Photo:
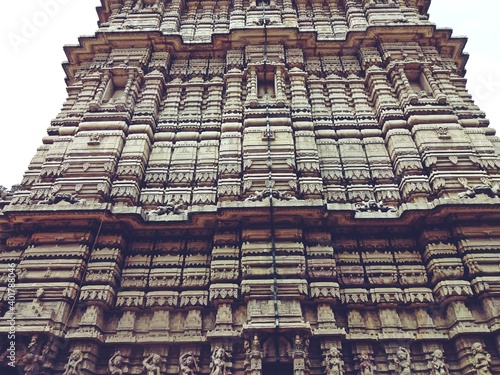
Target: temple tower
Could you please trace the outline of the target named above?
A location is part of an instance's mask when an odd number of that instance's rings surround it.
[[[81,38],[78,46],[66,46],[68,96],[16,190],[2,194],[0,205],[0,364],[7,366],[9,361],[10,273],[16,275],[16,365],[28,375],[164,374],[169,375],[399,375],[500,374],[500,140],[465,88],[464,41],[428,22],[428,0],[104,0],[98,9],[99,28],[94,36]]]

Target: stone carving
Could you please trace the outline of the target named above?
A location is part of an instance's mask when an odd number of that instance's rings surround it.
[[[485,351],[482,344],[477,342],[472,345],[471,349],[474,356],[472,360],[473,365],[476,370],[477,375],[492,375],[490,368],[491,364],[491,355]]]
[[[230,375],[226,362],[231,359],[231,354],[224,349],[220,347],[216,347],[213,351],[211,358],[211,362],[210,366],[211,370],[211,375]]]
[[[362,351],[359,356],[360,361],[358,375],[374,375],[375,373],[376,367],[373,362],[373,360],[370,356],[366,351]]]
[[[394,361],[396,365],[396,373],[399,375],[411,375],[411,359],[409,351],[404,348],[400,347],[399,348],[396,353],[396,358],[395,356]]]
[[[79,350],[74,350],[70,356],[68,362],[64,367],[65,371],[64,371],[63,375],[81,375],[80,369],[82,365],[80,365],[83,360],[83,355],[81,351]]]
[[[108,364],[108,370],[110,375],[122,375],[124,371],[124,359],[119,351],[118,351],[109,359]]]
[[[279,200],[289,201],[296,200],[298,199],[288,193],[283,193],[276,190],[266,189],[265,189],[260,192],[255,193],[249,196],[246,200],[247,201],[255,202],[256,201],[261,201],[266,198],[272,197]]]
[[[448,128],[441,126],[437,128],[436,131],[437,134],[439,139],[449,139],[451,138],[451,134],[450,136],[449,132]]]
[[[500,142],[467,92],[464,77],[463,41],[428,26],[428,0],[348,0],[336,1],[246,0],[222,1],[103,0],[99,12],[100,33],[82,40],[82,46],[67,48],[68,99],[31,162],[17,191],[0,188],[0,268],[12,267],[19,277],[19,343],[29,343],[34,332],[42,332],[18,358],[28,375],[48,373],[122,375],[126,373],[200,375],[261,375],[275,354],[286,360],[290,375],[376,375],[410,375],[411,371],[433,375],[494,372],[494,364],[482,349],[466,354],[462,348],[468,337],[484,337],[498,320],[500,226],[494,219],[500,206],[491,197],[500,197]],[[71,343],[73,350],[44,352],[44,343],[54,343],[54,334]],[[397,341],[416,343],[412,369],[408,352],[398,347]],[[246,339],[244,353],[229,353],[239,334]],[[66,322],[75,328],[59,333],[57,322]],[[402,18],[411,24],[400,41]],[[450,348],[447,361],[434,348]],[[444,202],[445,198],[461,193],[462,201]],[[349,349],[344,366],[340,341]],[[2,271],[0,289],[12,277]],[[0,331],[6,332],[9,322],[0,318]],[[271,337],[278,319],[279,342]],[[442,302],[447,313],[431,311]],[[390,223],[399,213],[403,214],[396,226]],[[92,221],[104,218],[102,229]],[[9,308],[4,297],[0,309]]]
[[[1,185],[0,186],[0,200],[2,200],[6,198],[8,193],[8,189],[5,187]]]
[[[482,184],[474,186],[470,186],[466,178],[459,178],[458,181],[467,190],[458,195],[459,198],[475,198],[479,194],[484,194],[492,198],[496,197],[500,197],[500,184],[496,183],[492,184],[489,180],[485,178],[481,179]]]
[[[393,207],[384,206],[383,202],[370,199],[370,200],[355,204],[356,210],[358,212],[397,212],[397,210]]]
[[[160,0],[138,0],[134,8],[135,11],[147,10],[151,10],[154,11],[158,10],[160,5],[158,5],[162,3]]]
[[[181,201],[177,201],[179,202],[170,202],[168,203],[164,206],[158,206],[156,210],[149,211],[148,215],[153,215],[160,216],[172,214],[178,215],[184,213],[187,207],[185,203]]]
[[[199,368],[197,362],[195,358],[191,352],[189,352],[184,354],[179,358],[180,370],[180,375],[197,375],[200,369]]]
[[[256,335],[254,335],[254,336],[251,343],[247,342],[246,343],[250,344],[249,347],[251,351],[255,352],[259,352],[261,351],[260,340],[258,336]]]
[[[330,347],[329,351],[326,353],[324,362],[325,370],[325,375],[343,375],[344,373],[343,367],[344,363],[340,351],[335,347]]]
[[[37,203],[40,205],[55,205],[59,203],[64,202],[71,204],[85,204],[87,200],[83,199],[79,199],[76,194],[62,193],[50,193],[47,197],[47,198]]]
[[[431,375],[449,375],[449,368],[447,364],[446,364],[444,360],[444,356],[442,350],[438,349],[433,352],[432,356],[431,369]]]
[[[50,349],[50,345],[45,345],[44,349],[41,350],[37,335],[34,335],[31,341],[28,346],[28,352],[23,356],[22,361],[24,364],[24,374],[29,375],[35,375],[39,374],[41,366],[42,366],[47,355]]]
[[[295,351],[299,351],[304,350],[304,344],[300,335],[296,335],[294,339],[294,343],[293,348]]]
[[[160,365],[161,359],[160,355],[152,353],[143,362],[144,369],[146,370],[147,374],[148,375],[161,375],[160,369]]]

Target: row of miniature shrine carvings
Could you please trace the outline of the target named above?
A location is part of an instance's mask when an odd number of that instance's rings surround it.
[[[482,343],[476,342],[471,347],[472,356],[471,363],[478,375],[491,375],[491,356],[483,347]],[[216,347],[212,353],[210,366],[211,370],[210,375],[231,375],[228,364],[232,357],[230,352],[220,347]],[[341,353],[337,347],[331,347],[325,355],[323,363],[325,375],[344,375],[344,364]],[[393,359],[396,375],[412,375],[410,351],[400,346]],[[445,360],[442,350],[437,349],[432,354],[432,359],[429,364],[430,370],[430,375],[449,375],[449,367]],[[179,361],[180,370],[179,375],[198,375],[200,369],[193,353],[189,352],[180,356]],[[75,350],[71,354],[65,368],[63,375],[82,375],[81,366],[83,359],[83,353],[79,350]],[[373,360],[367,352],[363,351],[359,356],[358,375],[374,375],[377,369]],[[124,359],[120,352],[116,352],[109,360],[108,365],[109,375],[122,375],[127,372]],[[143,360],[143,372],[149,375],[160,375],[161,356],[153,353]],[[250,363],[249,359],[262,352],[259,340],[256,335],[252,341],[245,343],[247,363]],[[293,350],[300,353],[307,357],[307,339],[305,345],[297,335]],[[295,371],[296,375],[303,375],[304,371],[300,368],[300,372]]]

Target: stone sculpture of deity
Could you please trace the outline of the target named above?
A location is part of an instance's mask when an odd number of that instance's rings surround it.
[[[433,352],[432,356],[431,369],[431,375],[449,375],[449,368],[447,364],[446,364],[444,360],[444,356],[442,350],[438,349]]]
[[[335,347],[331,347],[327,353],[325,357],[324,366],[325,364],[325,375],[344,375],[343,368],[343,362],[340,351]]]
[[[396,359],[395,357],[394,361],[396,364],[396,371],[398,375],[411,375],[411,359],[409,351],[404,348],[401,347],[397,350],[396,355]]]
[[[485,351],[482,344],[477,342],[472,345],[471,349],[474,356],[472,363],[475,369],[476,369],[477,375],[492,375],[490,369],[491,359],[491,355]]]
[[[195,375],[199,372],[199,368],[198,366],[195,358],[191,352],[189,352],[184,354],[179,358],[180,368],[180,375]]]
[[[151,354],[143,361],[143,365],[147,373],[147,375],[161,375],[160,372],[160,365],[161,359],[160,355],[156,354]]]
[[[74,350],[70,356],[67,363],[64,368],[65,370],[63,374],[64,375],[81,375],[80,368],[80,364],[83,360],[83,355],[81,351],[79,350]]]

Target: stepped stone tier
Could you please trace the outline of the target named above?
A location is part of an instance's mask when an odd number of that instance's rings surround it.
[[[104,0],[98,10],[100,27],[94,36],[80,38],[80,45],[66,47],[68,97],[15,191],[2,194],[0,217],[0,364],[9,364],[9,268],[16,268],[16,364],[28,375],[146,374],[151,375],[412,375],[484,375],[500,373],[500,140],[465,88],[465,38],[452,38],[450,29],[439,29],[428,21],[429,0]]]

